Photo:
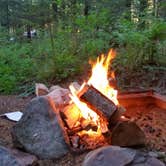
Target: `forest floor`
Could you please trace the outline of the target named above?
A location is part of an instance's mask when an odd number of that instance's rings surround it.
[[[146,134],[147,137],[150,142],[148,148],[153,151],[162,151],[166,152],[166,110],[160,110],[157,108],[152,106],[148,108],[149,110],[148,112],[144,112],[140,109],[142,108],[136,110],[134,115],[133,113],[132,117],[136,120],[137,124],[141,127]],[[26,105],[34,96],[34,95],[26,97],[27,98],[22,98],[18,96],[10,95],[9,96],[1,95],[0,98],[0,114],[16,111],[21,111],[23,112]],[[69,154],[59,160],[40,160],[39,163],[40,166],[73,166],[73,165],[77,166],[81,166],[81,164],[84,158],[87,153],[86,153],[75,155],[69,153]],[[11,132],[10,132],[12,128],[15,124],[16,123],[3,118],[0,118],[0,145],[2,145],[8,147],[13,147]],[[166,77],[162,76],[164,75],[160,73],[155,75],[158,77],[154,79],[154,89],[160,93],[161,94],[166,95],[166,83],[165,81]],[[133,84],[131,80],[134,80],[135,84],[135,88],[137,84],[138,86],[141,79],[143,82],[151,78],[151,72],[149,77],[148,79],[146,74],[146,79],[144,78],[145,74],[140,78],[141,77],[136,76],[130,79],[130,80],[131,81],[126,83],[131,86],[126,87],[127,91],[130,87],[130,89],[134,89],[134,84]],[[149,82],[146,84],[150,84]]]

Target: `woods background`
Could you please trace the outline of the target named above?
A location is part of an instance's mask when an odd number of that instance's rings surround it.
[[[144,71],[143,73],[159,70],[166,71],[166,1],[164,0],[77,0],[0,0],[0,93],[9,94],[23,92],[27,94],[32,93],[35,82],[41,82],[53,84],[65,81],[70,78],[74,78],[78,75],[82,75],[88,67],[88,58],[92,59],[99,55],[103,52],[107,52],[111,47],[117,50],[117,56],[114,62],[113,68],[117,74],[122,75],[124,72],[129,74]]]

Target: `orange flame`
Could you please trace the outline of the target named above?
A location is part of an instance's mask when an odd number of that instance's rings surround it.
[[[112,50],[110,50],[107,56],[103,56],[105,55],[103,54],[99,57],[95,63],[92,63],[92,74],[90,78],[87,83],[90,85],[91,85],[97,89],[104,95],[114,102],[117,106],[118,105],[117,94],[117,89],[116,91],[113,87],[109,86],[109,82],[107,77],[108,73],[109,66],[111,61],[115,56],[115,52]],[[72,100],[73,103],[74,101],[75,106],[79,108],[83,117],[86,119],[91,120],[98,126],[98,129],[97,134],[100,134],[102,130],[103,131],[107,130],[107,126],[103,123],[105,122],[101,122],[101,120],[97,113],[88,107],[87,104],[79,100],[79,97],[77,96],[78,92],[73,86],[68,87],[70,88],[71,93],[70,97]],[[91,131],[84,131],[87,132],[89,134],[94,132],[90,130]],[[114,73],[111,73],[111,75],[114,79]],[[84,86],[84,84],[83,84],[80,89],[81,90]]]
[[[107,78],[109,66],[112,59],[114,59],[115,55],[115,51],[114,51],[111,49],[106,57],[105,58],[104,54],[101,55],[93,65],[92,63],[92,74],[88,82],[89,85],[92,85],[97,89],[104,95],[106,96],[111,100],[117,105],[118,105],[117,94],[117,90],[116,90],[112,87],[109,84],[108,78]],[[111,76],[114,77],[114,73],[111,73]]]

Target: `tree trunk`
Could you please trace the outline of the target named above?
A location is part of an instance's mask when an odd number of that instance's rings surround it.
[[[31,26],[29,25],[27,25],[27,38],[30,39],[31,39]]]
[[[84,0],[84,6],[85,4],[84,9],[84,16],[88,16],[89,14],[90,6],[90,2],[88,0]]]
[[[139,26],[142,30],[143,28],[144,30],[146,23],[144,19],[145,15],[146,17],[146,10],[148,5],[147,0],[140,0],[139,14],[139,19],[140,21]]]
[[[6,7],[6,14],[7,24],[8,34],[9,36],[10,31],[10,27],[9,14],[9,1],[7,0]]]

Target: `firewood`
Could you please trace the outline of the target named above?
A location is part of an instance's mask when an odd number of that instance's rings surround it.
[[[117,109],[112,116],[109,121],[109,127],[110,129],[114,127],[119,121],[122,121],[121,117],[124,113],[126,111],[124,107],[120,106],[119,105]]]
[[[113,114],[117,109],[117,106],[109,99],[101,93],[95,88],[92,85],[90,86],[86,84],[83,88],[78,94],[79,97],[81,101],[85,102],[88,106],[96,112],[99,116],[103,118],[108,122]]]
[[[62,110],[64,111],[61,111],[61,115],[63,116],[63,120],[66,124],[69,129],[71,129],[75,127],[79,126],[79,121],[81,114],[80,109],[79,111],[79,107],[78,109],[74,104],[71,104],[67,106]]]
[[[97,131],[98,127],[96,125],[93,121],[87,120],[83,118],[81,118],[80,122],[83,129],[88,131],[88,130],[92,129],[93,131]]]
[[[82,128],[83,127],[79,125],[79,126],[73,128],[68,130],[67,132],[69,136],[72,136],[79,132],[83,130]]]

